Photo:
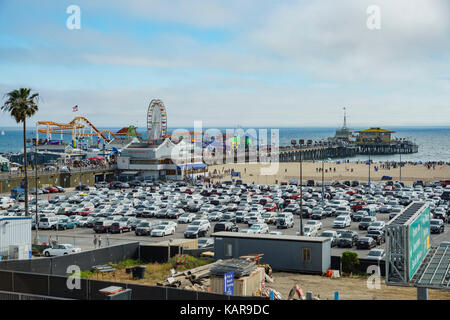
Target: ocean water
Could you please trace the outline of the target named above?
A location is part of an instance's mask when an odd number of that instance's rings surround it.
[[[419,146],[419,152],[414,154],[402,155],[402,161],[441,161],[450,162],[450,127],[419,127],[415,128],[409,127],[388,128],[397,132],[393,134],[394,137],[405,138],[415,141]],[[260,128],[267,129],[269,138],[271,129],[279,129],[280,145],[290,145],[291,139],[301,139],[317,141],[334,135],[336,128],[314,127],[307,128]],[[19,152],[23,149],[23,142],[22,129],[18,127],[16,128],[3,128],[4,135],[0,135],[0,153]],[[375,161],[399,161],[399,155],[381,155],[379,156],[370,156]],[[367,156],[362,155],[347,159],[351,161],[366,160]],[[35,138],[35,130],[27,130],[27,138]],[[63,139],[70,144],[71,136],[67,135]],[[145,138],[145,130],[142,129],[137,131],[142,134]],[[121,128],[107,128],[115,132]],[[168,132],[171,133],[175,128],[168,127]],[[216,128],[224,133],[226,128]],[[352,128],[356,130],[366,129],[364,128]],[[45,138],[42,133],[40,137]],[[258,133],[259,129],[255,128]],[[98,128],[102,130],[106,128]],[[193,128],[185,128],[190,130]]]

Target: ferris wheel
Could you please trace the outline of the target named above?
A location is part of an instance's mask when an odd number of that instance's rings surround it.
[[[147,121],[147,140],[149,141],[160,140],[165,138],[167,133],[167,120],[166,109],[162,101],[158,99],[153,99],[150,103],[148,110]]]

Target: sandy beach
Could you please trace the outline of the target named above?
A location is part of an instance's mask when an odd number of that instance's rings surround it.
[[[261,169],[268,168],[271,164],[267,163],[258,163],[254,164],[248,163],[216,165],[210,166],[208,170],[211,178],[215,181],[224,181],[231,180],[231,170],[241,173],[241,178],[244,183],[267,184],[279,184],[284,181],[289,182],[289,178],[294,178],[299,179],[300,173],[300,163],[279,163],[277,169],[275,164],[271,165],[275,167],[274,174],[264,174]],[[339,163],[330,161],[324,163],[324,181],[333,181],[357,180],[361,182],[367,182],[369,174],[369,165],[362,163]],[[436,165],[429,168],[421,164],[405,164],[401,169],[401,181],[405,183],[410,184],[417,180],[422,180],[425,182],[430,182],[450,179],[450,165]],[[370,177],[371,181],[381,181],[382,176],[391,176],[393,181],[400,181],[400,166],[387,168],[384,163],[373,163],[370,167]],[[322,172],[318,170],[322,169],[322,162],[318,161],[303,162],[303,181],[311,179],[318,181],[322,181]]]

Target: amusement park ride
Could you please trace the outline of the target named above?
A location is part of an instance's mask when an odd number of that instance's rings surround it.
[[[141,135],[136,132],[137,128],[133,126],[125,127],[114,133],[109,130],[99,130],[85,117],[80,116],[75,118],[68,123],[59,123],[52,121],[38,121],[36,125],[36,141],[38,145],[42,143],[42,139],[39,139],[39,134],[45,134],[47,143],[54,143],[58,142],[63,143],[65,135],[71,135],[73,147],[77,147],[77,141],[81,141],[85,139],[91,139],[90,144],[93,145],[93,137],[97,137],[97,144],[100,144],[102,139],[106,144],[110,142],[114,139],[118,139],[128,137]],[[56,138],[59,134],[60,139]]]

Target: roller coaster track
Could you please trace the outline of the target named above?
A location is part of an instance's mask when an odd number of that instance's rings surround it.
[[[82,136],[93,136],[98,135],[102,137],[107,143],[111,141],[103,133],[109,133],[115,138],[117,138],[117,135],[109,130],[105,130],[101,131],[96,128],[87,118],[79,116],[74,118],[71,122],[67,123],[59,123],[52,121],[38,121],[36,126],[53,126],[59,128],[49,128],[49,130],[45,129],[38,129],[38,133],[46,133],[48,132],[56,134],[72,134],[63,130],[76,129],[83,129],[86,125],[96,132],[94,133],[83,133]]]

